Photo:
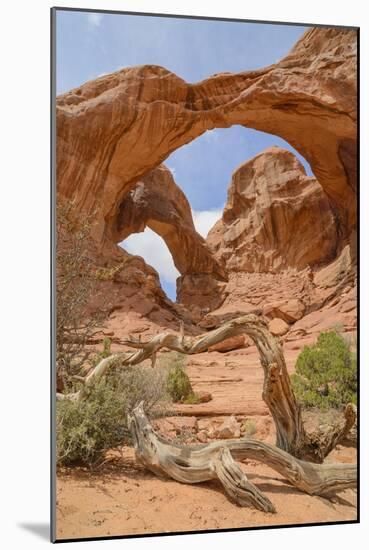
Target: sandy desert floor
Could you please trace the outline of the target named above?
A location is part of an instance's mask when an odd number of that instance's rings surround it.
[[[356,519],[356,491],[348,489],[332,500],[305,494],[292,487],[278,474],[269,468],[251,461],[242,466],[251,481],[273,501],[277,510],[277,514],[269,514],[251,509],[238,507],[230,501],[215,481],[196,485],[184,485],[171,480],[159,479],[136,463],[132,448],[123,448],[121,458],[114,457],[95,473],[81,468],[60,471],[57,480],[57,539],[174,532],[189,531],[205,531],[211,529],[245,528],[261,526],[347,521]],[[342,447],[330,455],[330,460],[352,463],[357,459],[354,449]]]
[[[57,481],[57,539],[188,531],[202,531],[212,529],[245,528],[259,526],[297,524],[355,520],[357,514],[356,491],[350,489],[341,493],[332,500],[305,494],[290,486],[278,473],[266,466],[252,461],[242,464],[249,478],[275,503],[277,514],[268,514],[256,510],[238,507],[229,500],[217,483],[211,482],[195,485],[183,485],[170,479],[159,479],[135,462],[133,448],[123,447],[121,451],[108,453],[107,462],[94,472],[84,468],[65,468],[59,471]],[[221,418],[232,413],[242,417],[254,417],[258,430],[254,436],[274,443],[275,436],[272,423],[266,407],[261,398],[263,375],[255,347],[223,354],[216,352],[198,355],[188,360],[187,370],[196,391],[208,391],[212,393],[212,402],[196,405],[182,405],[178,407],[180,413],[196,416],[199,421]],[[356,450],[350,447],[339,446],[326,460],[347,463],[356,463]],[[286,355],[289,370],[293,370],[296,350],[291,350]]]

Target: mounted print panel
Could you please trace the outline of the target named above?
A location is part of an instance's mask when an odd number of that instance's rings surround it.
[[[52,399],[52,539],[57,541],[357,522],[357,159],[357,28],[53,8],[52,13],[52,170],[54,263]]]

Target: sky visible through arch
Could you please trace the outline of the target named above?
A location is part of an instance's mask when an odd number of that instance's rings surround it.
[[[128,66],[147,64],[162,65],[189,82],[196,82],[219,72],[238,72],[260,68],[275,63],[285,56],[305,31],[307,27],[298,26],[167,18],[91,12],[57,11],[56,34],[56,58],[57,94],[63,93],[88,81]],[[185,193],[191,205],[197,230],[204,236],[221,215],[232,173],[238,165],[269,147],[275,145],[286,148],[295,153],[304,165],[308,175],[312,175],[310,166],[288,143],[279,137],[239,126],[226,129],[217,129],[207,132],[189,144],[174,152],[164,162],[172,172],[175,180]],[[170,254],[163,240],[147,228],[143,233],[132,235],[124,242],[124,248],[134,254],[140,255],[159,272],[162,286],[169,297],[175,300],[175,281],[178,274]]]

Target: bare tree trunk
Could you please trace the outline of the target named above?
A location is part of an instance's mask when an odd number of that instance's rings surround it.
[[[241,334],[246,334],[251,337],[258,349],[261,363],[264,372],[263,399],[267,405],[274,420],[277,434],[276,446],[298,458],[305,458],[315,462],[322,462],[324,458],[348,432],[354,424],[356,419],[356,408],[352,405],[347,405],[344,423],[324,432],[315,432],[309,435],[305,431],[301,414],[301,408],[297,402],[292,389],[283,354],[280,346],[277,341],[268,330],[267,322],[264,318],[251,314],[229,321],[216,329],[196,337],[184,337],[182,328],[179,336],[166,331],[156,335],[146,342],[133,338],[122,340],[121,343],[138,350],[131,354],[116,354],[102,360],[86,378],[84,387],[78,392],[66,395],[58,394],[59,399],[82,399],[86,394],[89,384],[95,379],[104,375],[115,364],[122,366],[136,365],[147,359],[154,357],[161,348],[166,348],[190,355],[204,352],[211,346],[223,341],[227,338]]]
[[[268,329],[267,321],[263,318],[251,314],[230,321],[214,330],[194,338],[186,338],[163,332],[155,336],[147,342],[141,342],[133,338],[122,341],[123,344],[139,349],[131,358],[132,364],[142,361],[163,347],[187,354],[194,354],[206,351],[209,347],[230,337],[242,334],[246,334],[251,337],[258,349],[261,363],[264,372],[263,399],[267,405],[274,420],[276,428],[276,446],[299,458],[305,458],[314,462],[322,462],[335,445],[345,437],[355,423],[356,417],[356,406],[349,404],[346,408],[344,421],[327,431],[307,434],[302,421],[301,408],[296,400],[290,381],[281,347]]]
[[[298,489],[312,495],[328,496],[348,488],[356,487],[356,465],[336,464],[313,464],[297,459],[275,446],[245,437],[241,439],[215,442],[203,445],[189,446],[169,443],[155,432],[144,413],[143,405],[141,404],[129,414],[128,423],[133,439],[137,459],[158,476],[167,476],[180,482],[193,484],[215,479],[219,481],[230,498],[240,506],[253,507],[266,512],[276,512],[275,508],[271,501],[255,486],[248,480],[246,475],[236,463],[235,459],[239,461],[250,458],[266,464],[278,472]]]

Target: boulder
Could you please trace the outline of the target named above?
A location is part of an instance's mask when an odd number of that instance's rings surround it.
[[[208,350],[210,352],[216,351],[221,352],[226,352],[241,348],[243,348],[245,343],[245,336],[243,335],[239,335],[232,337],[228,338],[222,342],[219,343],[209,347]]]
[[[177,417],[169,417],[166,419],[169,424],[172,425],[177,434],[179,434],[184,431],[190,431],[194,434],[198,428],[197,418],[195,417],[175,416]]]
[[[223,439],[240,438],[240,424],[238,423],[236,418],[232,415],[224,420],[224,421],[219,427],[214,430],[214,436],[218,439]]]
[[[269,325],[269,329],[271,333],[275,336],[281,336],[287,333],[289,329],[289,325],[282,319],[278,318],[275,318],[270,321]]]
[[[263,314],[272,318],[277,317],[282,319],[288,323],[293,323],[303,317],[305,310],[305,306],[301,300],[297,299],[293,299],[286,302],[276,302],[268,304],[263,308]]]

